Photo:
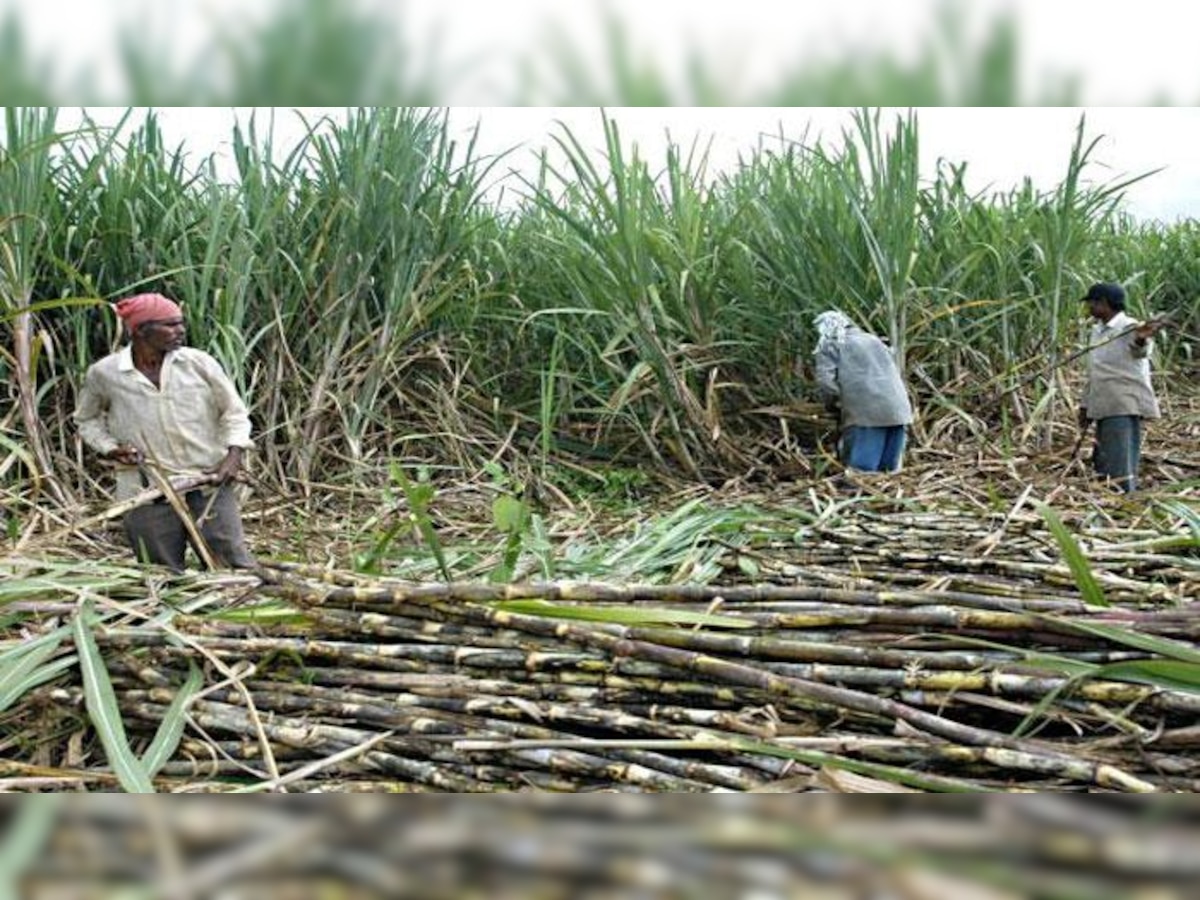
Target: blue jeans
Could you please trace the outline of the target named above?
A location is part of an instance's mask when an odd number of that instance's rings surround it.
[[[892,472],[899,471],[906,442],[906,425],[880,427],[852,426],[845,429],[840,442],[841,461],[849,468],[861,471],[875,472],[882,471]]]
[[[1096,420],[1096,440],[1093,465],[1097,473],[1114,479],[1121,490],[1127,492],[1136,490],[1141,446],[1141,418],[1136,416],[1115,416]]]

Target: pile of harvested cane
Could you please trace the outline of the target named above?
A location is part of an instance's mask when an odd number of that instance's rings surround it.
[[[748,585],[416,584],[282,563],[262,570],[253,594],[282,599],[299,614],[288,623],[176,615],[169,628],[111,627],[97,630],[129,730],[152,735],[193,665],[222,675],[189,705],[190,733],[160,774],[178,788],[218,791],[238,783],[303,789],[643,791],[770,790],[781,781],[792,789],[919,790],[1107,789],[1140,792],[1200,788],[1200,761],[1194,757],[1200,697],[1179,662],[1194,657],[1195,612],[1173,604],[1137,610],[1095,607],[1056,591],[998,593],[995,579],[983,579],[982,589],[839,587],[791,582]],[[1101,580],[1141,598],[1200,584],[1195,559],[1180,558],[1179,582],[1170,583],[1160,565],[1151,581],[1116,575]],[[59,702],[82,705],[81,689],[63,686],[51,691]],[[1057,566],[1031,564],[1019,574],[1048,577]],[[825,569],[835,569],[836,553],[818,547]],[[1164,688],[1174,673],[1183,689]]]

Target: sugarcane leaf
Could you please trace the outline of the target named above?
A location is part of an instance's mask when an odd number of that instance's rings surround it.
[[[501,561],[489,574],[489,582],[499,584],[508,583],[513,579],[522,549],[522,536],[520,532],[512,532],[506,539]]]
[[[1028,734],[1033,727],[1061,697],[1081,681],[1095,676],[1101,667],[1097,664],[1052,654],[1039,653],[1015,646],[979,639],[968,639],[967,643],[1008,651],[1023,656],[1021,666],[1036,670],[1064,675],[1067,679],[1064,683],[1043,695],[1011,732],[1012,737],[1020,737]]]
[[[1047,671],[1066,675],[1073,679],[1103,679],[1141,683],[1168,689],[1200,692],[1200,663],[1174,659],[1130,660],[1106,664],[1092,663],[1061,656],[1025,651],[1017,647],[989,642],[979,642],[986,645],[1024,654],[1022,665],[1038,670]],[[1161,638],[1148,641],[1137,640],[1134,645],[1142,649],[1154,649],[1189,652],[1187,646],[1176,644],[1169,648],[1160,646]],[[1115,628],[1114,640],[1119,640],[1130,633]],[[1137,633],[1137,638],[1148,637]]]
[[[919,789],[905,786],[892,779],[881,779],[851,772],[835,765],[824,765],[817,772],[812,784],[832,793],[922,793]]]
[[[1162,688],[1196,693],[1200,693],[1200,664],[1184,662],[1177,660],[1131,660],[1100,666],[1095,673],[1095,677],[1145,684]]]
[[[754,753],[801,762],[815,768],[827,766],[903,786],[921,789],[930,792],[964,793],[985,792],[998,792],[996,789],[948,778],[924,776],[919,772],[896,766],[848,758],[823,751],[796,748],[739,736],[729,738],[730,747],[748,753]]]
[[[497,601],[494,606],[505,611],[545,617],[601,622],[622,625],[653,625],[664,624],[687,625],[702,625],[731,628],[754,628],[755,623],[741,618],[682,610],[676,610],[597,605],[577,606],[552,604],[546,601],[533,599]]]
[[[501,495],[493,501],[492,509],[493,521],[497,530],[507,534],[519,533],[525,529],[529,516],[529,506],[511,495]]]
[[[291,605],[270,601],[267,602],[211,612],[206,614],[206,619],[246,624],[311,625],[311,619]]]
[[[129,746],[119,710],[116,696],[92,631],[87,605],[74,618],[72,627],[82,673],[86,708],[112,768],[123,788],[130,793],[155,793],[154,787],[144,767]]]
[[[419,533],[433,555],[444,580],[449,582],[451,578],[441,541],[433,524],[428,510],[436,494],[434,485],[426,479],[425,473],[419,471],[416,483],[408,478],[403,466],[393,462],[390,468],[392,480],[400,485],[406,497],[414,523]]]
[[[760,568],[757,562],[753,559],[747,556],[739,554],[736,559],[736,563],[739,571],[750,578],[757,579],[760,574]]]
[[[1115,643],[1189,663],[1200,664],[1200,652],[1189,644],[1104,623],[1087,622],[1076,619],[1066,619],[1054,618],[1055,622],[1097,637],[1103,638]]]
[[[0,432],[0,450],[15,457],[32,475],[36,484],[40,477],[40,468],[36,463],[32,455],[22,444],[11,440]],[[15,516],[6,517],[10,527],[18,527],[18,521]]]
[[[0,711],[5,710],[30,688],[49,679],[43,678],[31,681],[31,676],[37,673],[42,664],[56,653],[67,632],[65,626],[26,644],[20,645],[0,655]]]
[[[1027,735],[1039,719],[1043,718],[1059,698],[1069,693],[1071,689],[1086,676],[1073,675],[1042,696],[1034,706],[1025,716],[1012,731],[1012,736],[1017,738]]]
[[[1085,603],[1095,606],[1108,607],[1110,605],[1093,573],[1085,555],[1074,538],[1054,510],[1045,504],[1038,504],[1037,508],[1057,542]]]
[[[151,744],[143,754],[141,762],[148,776],[153,777],[174,754],[182,737],[186,721],[186,711],[191,701],[199,691],[203,683],[202,671],[195,664],[190,664],[188,678],[180,689],[166,712]]]
[[[1028,653],[1022,661],[1022,665],[1038,670],[1063,674],[1074,677],[1091,675],[1100,667],[1096,664],[1072,659],[1065,657],[1034,653]],[[1017,652],[1023,652],[1016,648],[1010,648]]]
[[[527,544],[527,548],[537,561],[540,567],[543,579],[549,581],[555,578],[555,563],[552,543],[544,521],[540,515],[531,514],[530,534]]]
[[[1170,513],[1179,517],[1188,527],[1191,532],[1193,541],[1200,541],[1200,513],[1193,509],[1183,502],[1175,500],[1160,501],[1159,505]]]
[[[74,653],[53,660],[33,670],[20,679],[14,681],[11,685],[5,681],[4,689],[5,697],[0,702],[0,711],[2,711],[35,687],[50,681],[77,665],[78,658]]]

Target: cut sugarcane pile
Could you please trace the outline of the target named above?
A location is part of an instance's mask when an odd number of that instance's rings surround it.
[[[1197,618],[1187,606],[1123,610],[1088,607],[1077,599],[1032,598],[955,590],[853,589],[785,584],[686,586],[557,583],[514,585],[401,583],[301,567],[264,569],[256,594],[284,599],[304,618],[290,623],[177,616],[169,629],[115,626],[97,630],[129,730],[150,735],[164,717],[191,663],[209,667],[209,685],[190,705],[191,730],[161,776],[196,789],[224,790],[232,781],[293,784],[294,789],[539,790],[746,791],[842,784],[842,789],[1008,790],[1033,789],[1193,790],[1200,782],[1195,750],[1200,696],[1187,680]],[[54,698],[81,704],[80,690],[59,686]],[[1182,689],[1163,688],[1178,676]]]

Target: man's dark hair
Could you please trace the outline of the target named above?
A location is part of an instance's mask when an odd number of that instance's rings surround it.
[[[1100,282],[1092,285],[1083,299],[1084,302],[1093,301],[1104,301],[1115,311],[1120,312],[1125,310],[1126,294],[1124,289],[1120,284]]]

